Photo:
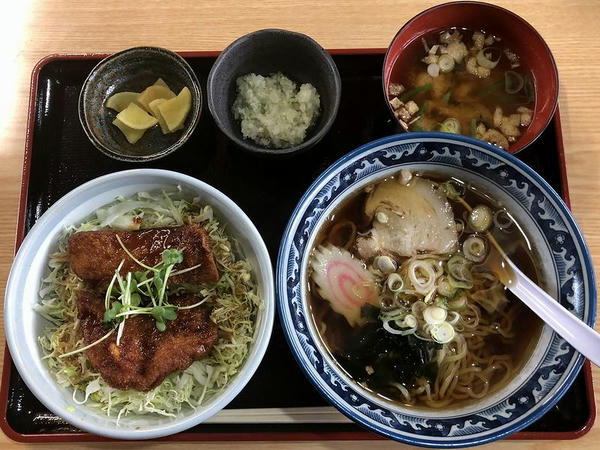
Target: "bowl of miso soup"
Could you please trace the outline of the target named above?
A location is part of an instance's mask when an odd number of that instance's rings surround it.
[[[482,3],[456,2],[437,6],[423,12],[412,19],[397,33],[389,47],[384,60],[383,75],[384,96],[390,111],[405,131],[435,131],[460,134],[480,139],[512,153],[518,152],[536,139],[552,119],[558,101],[558,72],[551,51],[538,32],[522,18],[504,8]]]
[[[436,132],[419,132],[385,137],[354,150],[328,168],[305,193],[291,217],[280,248],[276,277],[279,314],[288,343],[305,375],[330,403],[354,421],[393,440],[429,447],[459,447],[482,444],[508,436],[543,416],[564,394],[580,371],[584,358],[509,291],[493,271],[491,245],[498,245],[525,274],[579,318],[593,327],[596,305],[594,274],[588,250],[575,221],[557,193],[534,170],[496,146],[469,137]]]

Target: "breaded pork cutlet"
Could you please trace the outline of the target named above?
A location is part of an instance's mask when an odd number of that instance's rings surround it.
[[[156,327],[153,317],[148,315],[136,315],[126,320],[122,337],[118,346],[116,344],[116,331],[107,339],[88,349],[86,353],[92,365],[109,385],[118,389],[135,389],[141,391],[147,391],[159,385],[165,377],[174,372],[184,370],[197,360],[201,359],[209,353],[218,340],[217,325],[209,318],[209,311],[204,305],[185,310],[178,310],[176,319],[168,322],[166,330],[161,332]],[[104,336],[107,331],[103,323],[103,319],[105,311],[104,298],[99,295],[81,291],[78,296],[78,315],[85,344],[89,345]],[[186,306],[197,302],[198,298],[191,296],[173,298],[170,303],[177,306]]]
[[[157,228],[135,231],[119,231],[109,230],[78,232],[69,237],[67,252],[72,270],[84,281],[104,281],[110,279],[121,262],[125,261],[120,273],[140,271],[145,270],[129,257],[117,240],[117,236],[136,259],[149,266],[154,266],[162,262],[162,252],[166,249],[177,249],[183,251],[183,262],[174,266],[174,270],[180,270],[201,264],[198,268],[179,275],[169,276],[168,283],[172,285],[185,284],[195,284],[218,281],[219,277],[208,236],[202,227],[193,224],[170,228]]]

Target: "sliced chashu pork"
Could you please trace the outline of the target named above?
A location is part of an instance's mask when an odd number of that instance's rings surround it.
[[[357,238],[357,251],[364,258],[368,258],[381,254],[390,254],[398,256],[408,257],[425,252],[439,254],[453,253],[457,248],[458,237],[452,208],[445,194],[438,184],[420,177],[413,177],[406,185],[394,177],[377,185],[366,200],[365,207],[365,214],[372,222],[372,228],[366,236]]]

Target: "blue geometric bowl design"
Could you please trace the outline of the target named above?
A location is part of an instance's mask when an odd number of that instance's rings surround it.
[[[434,169],[455,170],[485,180],[486,184],[516,202],[529,217],[546,244],[548,261],[552,263],[559,301],[578,317],[593,327],[596,310],[596,295],[593,268],[588,250],[580,231],[568,209],[557,193],[534,171],[516,158],[492,146],[467,137],[437,133],[409,133],[376,140],[349,153],[329,167],[309,188],[292,214],[281,244],[277,266],[276,286],[280,319],[288,342],[297,361],[311,382],[329,402],[349,418],[373,431],[395,440],[426,447],[461,447],[481,444],[505,437],[520,430],[539,418],[560,399],[572,383],[585,359],[558,335],[547,330],[549,338],[529,376],[492,404],[464,411],[425,414],[377,399],[351,381],[323,349],[313,328],[304,297],[305,270],[312,242],[321,222],[338,203],[356,189],[405,166],[416,166]]]

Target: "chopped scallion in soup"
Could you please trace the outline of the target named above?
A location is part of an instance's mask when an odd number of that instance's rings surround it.
[[[534,84],[530,72],[524,67],[517,54],[505,45],[500,37],[478,31],[452,29],[432,33],[406,50],[410,61],[404,60],[402,72],[394,71],[392,78],[396,81],[389,85],[388,98],[395,115],[405,129],[412,131],[439,131],[467,135],[489,142],[506,150],[520,137],[532,121],[535,98]]]

